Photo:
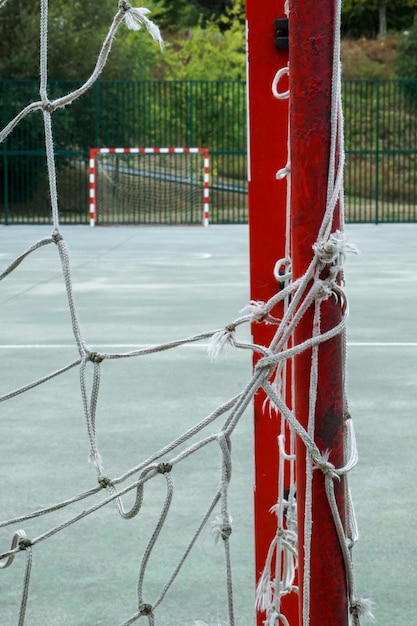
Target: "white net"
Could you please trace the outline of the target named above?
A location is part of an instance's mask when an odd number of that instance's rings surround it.
[[[110,151],[95,150],[95,200],[96,224],[188,224],[203,224],[205,220],[206,193],[205,176],[205,155],[203,150],[178,148],[170,150],[162,148],[148,149],[139,151],[130,149]]]
[[[128,3],[121,1],[92,75],[79,90],[50,102],[47,93],[47,60],[48,0],[41,0],[41,62],[40,101],[30,104],[10,122],[0,134],[0,142],[32,111],[41,110],[43,115],[51,202],[52,234],[30,245],[1,272],[0,280],[12,279],[21,264],[42,247],[55,248],[60,261],[76,355],[50,373],[3,394],[0,402],[14,400],[78,369],[80,394],[90,451],[89,458],[97,473],[96,483],[77,494],[28,512],[9,516],[0,523],[1,532],[9,532],[9,547],[0,549],[0,568],[8,572],[25,558],[18,624],[24,626],[32,591],[36,601],[36,576],[32,582],[32,563],[42,562],[42,547],[68,532],[86,532],[84,524],[90,519],[95,532],[89,535],[93,547],[95,534],[100,529],[95,515],[104,509],[117,514],[122,522],[147,523],[142,514],[145,493],[159,498],[156,517],[139,558],[135,549],[137,567],[135,607],[127,602],[126,615],[117,622],[124,626],[143,620],[151,625],[158,624],[158,612],[209,521],[223,551],[226,606],[222,620],[232,626],[237,624],[233,589],[231,547],[232,515],[229,497],[232,465],[231,440],[256,391],[263,387],[274,411],[278,411],[293,433],[291,442],[279,441],[283,462],[293,462],[293,440],[297,434],[308,450],[308,483],[314,469],[324,473],[327,494],[345,560],[349,608],[354,625],[359,623],[360,615],[368,611],[367,602],[356,599],[350,552],[356,537],[354,518],[350,505],[346,531],[341,523],[334,494],[334,481],[347,480],[347,473],[357,461],[351,419],[346,419],[346,464],[335,468],[319,449],[311,435],[300,425],[283,392],[283,374],[287,360],[306,350],[313,350],[311,404],[313,408],[318,383],[314,368],[316,348],[331,337],[343,334],[347,316],[347,299],[337,277],[342,271],[346,253],[353,250],[342,232],[331,233],[332,216],[341,194],[343,162],[339,159],[337,172],[330,170],[328,202],[311,263],[304,277],[289,283],[268,302],[251,302],[246,313],[221,328],[159,345],[122,352],[110,352],[96,349],[87,342],[78,313],[68,246],[60,226],[53,147],[52,116],[56,109],[69,104],[87,90],[98,77],[106,61],[116,31],[124,19],[131,29],[144,25],[159,42],[159,30],[146,18],[146,9],[133,9]],[[261,356],[248,383],[231,398],[173,437],[171,442],[154,451],[144,453],[134,465],[115,474],[109,473],[107,460],[99,445],[98,400],[103,392],[100,384],[104,362],[114,367],[120,363],[208,340],[213,359],[225,346],[258,352]],[[144,581],[153,562],[159,570],[164,557],[157,546],[166,529],[177,476],[186,478],[188,459],[202,455],[204,465],[208,452],[219,459],[214,488],[207,488],[207,501],[168,573],[151,593],[145,591]],[[278,528],[259,587],[258,604],[265,613],[268,626],[288,623],[280,608],[281,597],[295,590],[294,573],[297,562],[294,487],[286,495],[281,486],[280,497],[276,507]],[[269,347],[254,345],[239,338],[239,328],[249,323],[268,323],[277,327],[274,338]],[[290,345],[294,327],[311,306],[317,314],[314,335],[301,345]],[[339,324],[325,332],[320,329],[320,307],[328,298],[337,298],[342,314]],[[303,623],[308,625],[308,567],[305,567]],[[288,301],[282,321],[275,318],[271,313],[276,303]],[[312,521],[308,504],[306,510],[306,555]],[[117,554],[108,548],[112,571],[117,571]],[[340,128],[340,108],[337,104],[333,120],[334,128]],[[340,97],[340,80],[335,72],[334,87],[336,99]],[[334,135],[332,169],[336,162],[335,154],[336,138],[341,139],[336,131]],[[271,573],[272,555],[275,551],[277,568]],[[83,577],[77,569],[73,578],[83,584]],[[186,603],[189,585],[178,602]],[[95,616],[88,623],[105,623]],[[30,536],[25,529],[36,521]],[[321,277],[325,267],[328,271],[326,280]],[[95,557],[93,549],[87,559]]]

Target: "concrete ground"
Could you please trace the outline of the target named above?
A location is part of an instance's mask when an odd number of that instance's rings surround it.
[[[381,626],[417,626],[417,555],[416,488],[417,452],[417,225],[351,225],[346,229],[350,242],[356,244],[362,254],[347,257],[346,278],[350,307],[347,380],[348,395],[359,447],[359,463],[350,478],[361,538],[354,552],[358,594],[375,600],[375,623]],[[61,231],[69,245],[75,300],[85,342],[99,351],[114,352],[171,340],[222,327],[235,319],[249,298],[247,226],[212,226],[208,228],[97,228],[64,226]],[[251,374],[250,354],[231,350],[215,364],[210,361],[203,343],[144,357],[103,362],[96,427],[106,473],[117,477],[240,391]],[[25,626],[116,626],[135,612],[140,560],[165,499],[164,480],[145,488],[143,512],[130,521],[122,520],[110,505],[33,547],[32,574]],[[89,447],[79,383],[79,372],[75,366],[65,374],[1,404],[0,519],[7,520],[70,497],[95,485],[95,470],[87,461]],[[35,252],[0,283],[0,356],[2,365],[0,396],[62,367],[78,358],[56,246],[48,245]],[[144,583],[146,597],[154,600],[183,550],[219,481],[219,451],[206,447],[197,463],[188,462],[175,473],[174,504]],[[160,626],[193,626],[195,619],[215,626],[226,623],[223,554],[207,529],[157,613]],[[253,626],[252,415],[249,409],[236,430],[233,448],[234,465],[230,507],[234,522],[232,551],[236,591],[236,625]],[[18,621],[25,559],[17,558],[9,568],[0,570],[0,626],[14,626]],[[0,272],[32,243],[51,234],[48,226],[10,226],[0,228]],[[0,528],[0,554],[8,550],[13,532],[23,527],[31,538],[85,510],[85,501],[50,515]],[[125,502],[126,508],[134,502],[134,493],[128,493]]]

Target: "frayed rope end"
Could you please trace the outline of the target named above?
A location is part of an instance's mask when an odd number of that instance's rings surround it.
[[[235,346],[234,336],[235,328],[234,326],[229,326],[214,333],[211,338],[209,343],[208,350],[208,354],[212,361],[216,360],[219,355],[223,350],[227,346]]]
[[[352,603],[350,607],[350,612],[354,619],[356,618],[357,621],[353,623],[359,623],[360,618],[366,619],[372,621],[376,620],[372,611],[375,603],[372,599],[364,598],[359,598]]]
[[[268,568],[263,571],[256,588],[255,601],[255,605],[258,611],[264,612],[268,612],[272,609],[273,605],[273,601],[275,589],[275,580],[270,580],[270,572]]]
[[[150,10],[145,8],[132,8],[127,2],[123,2],[122,8],[125,10],[125,22],[128,29],[136,31],[140,30],[144,25],[152,37],[160,46],[162,51],[164,43],[159,29],[156,24],[146,17],[150,12]]]
[[[232,525],[233,519],[229,514],[228,521],[224,521],[223,517],[217,516],[211,523],[211,533],[214,538],[216,544],[221,537],[224,541],[230,537],[232,530]]]

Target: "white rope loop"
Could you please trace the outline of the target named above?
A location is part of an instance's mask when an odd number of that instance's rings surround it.
[[[281,92],[278,89],[278,85],[281,80],[285,75],[289,75],[289,66],[281,68],[277,71],[274,77],[272,84],[272,92],[275,98],[280,100],[284,99],[288,99],[290,94],[289,90]]]
[[[292,266],[291,259],[287,258],[280,258],[276,263],[274,267],[273,273],[275,278],[278,283],[282,284],[286,283],[291,280],[292,276]]]

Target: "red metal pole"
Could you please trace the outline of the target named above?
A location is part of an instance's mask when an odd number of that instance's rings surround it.
[[[313,3],[302,0],[290,0],[290,113],[292,204],[292,263],[294,280],[304,274],[313,257],[312,246],[317,237],[325,209],[330,148],[331,94],[333,42],[338,33],[334,32],[335,0],[317,0]],[[342,554],[325,491],[323,473],[318,470],[313,473],[313,485],[310,593],[310,626],[348,626],[348,617],[346,581]],[[315,415],[315,441],[321,451],[330,450],[330,461],[337,467],[343,467],[343,377],[342,338],[338,336],[320,345],[319,349],[318,392]],[[295,414],[306,429],[308,420],[311,351],[307,351],[295,359]],[[304,546],[304,517],[306,461],[304,444],[298,440],[297,451],[297,504],[299,512],[299,581],[301,588],[300,598],[303,598]],[[341,319],[340,303],[331,298],[323,303],[321,319],[323,332],[335,326]],[[297,327],[295,334],[295,345],[312,336],[312,309]],[[343,521],[344,493],[343,480],[335,484],[338,507]],[[341,226],[338,213],[333,222],[333,231]]]
[[[247,0],[246,9],[248,32],[248,102],[249,214],[251,299],[265,302],[277,292],[277,282],[273,275],[275,263],[285,256],[285,224],[286,190],[285,181],[276,180],[276,172],[285,166],[287,161],[288,101],[276,99],[272,92],[272,83],[278,70],[287,66],[288,50],[276,48],[274,42],[275,19],[285,17],[283,0],[263,0],[261,8],[256,0]],[[256,582],[262,573],[269,547],[276,533],[276,517],[269,511],[277,501],[278,460],[277,439],[280,432],[280,418],[275,412],[271,415],[264,405],[265,394],[260,390],[254,398],[254,422],[255,486],[254,497]],[[269,345],[276,327],[260,324],[253,324],[252,331],[254,342],[263,345]],[[297,598],[292,594],[285,597],[282,603],[282,611],[293,624],[298,624],[298,609]],[[265,614],[257,612],[257,626],[263,626]],[[289,82],[279,87],[286,90]]]

